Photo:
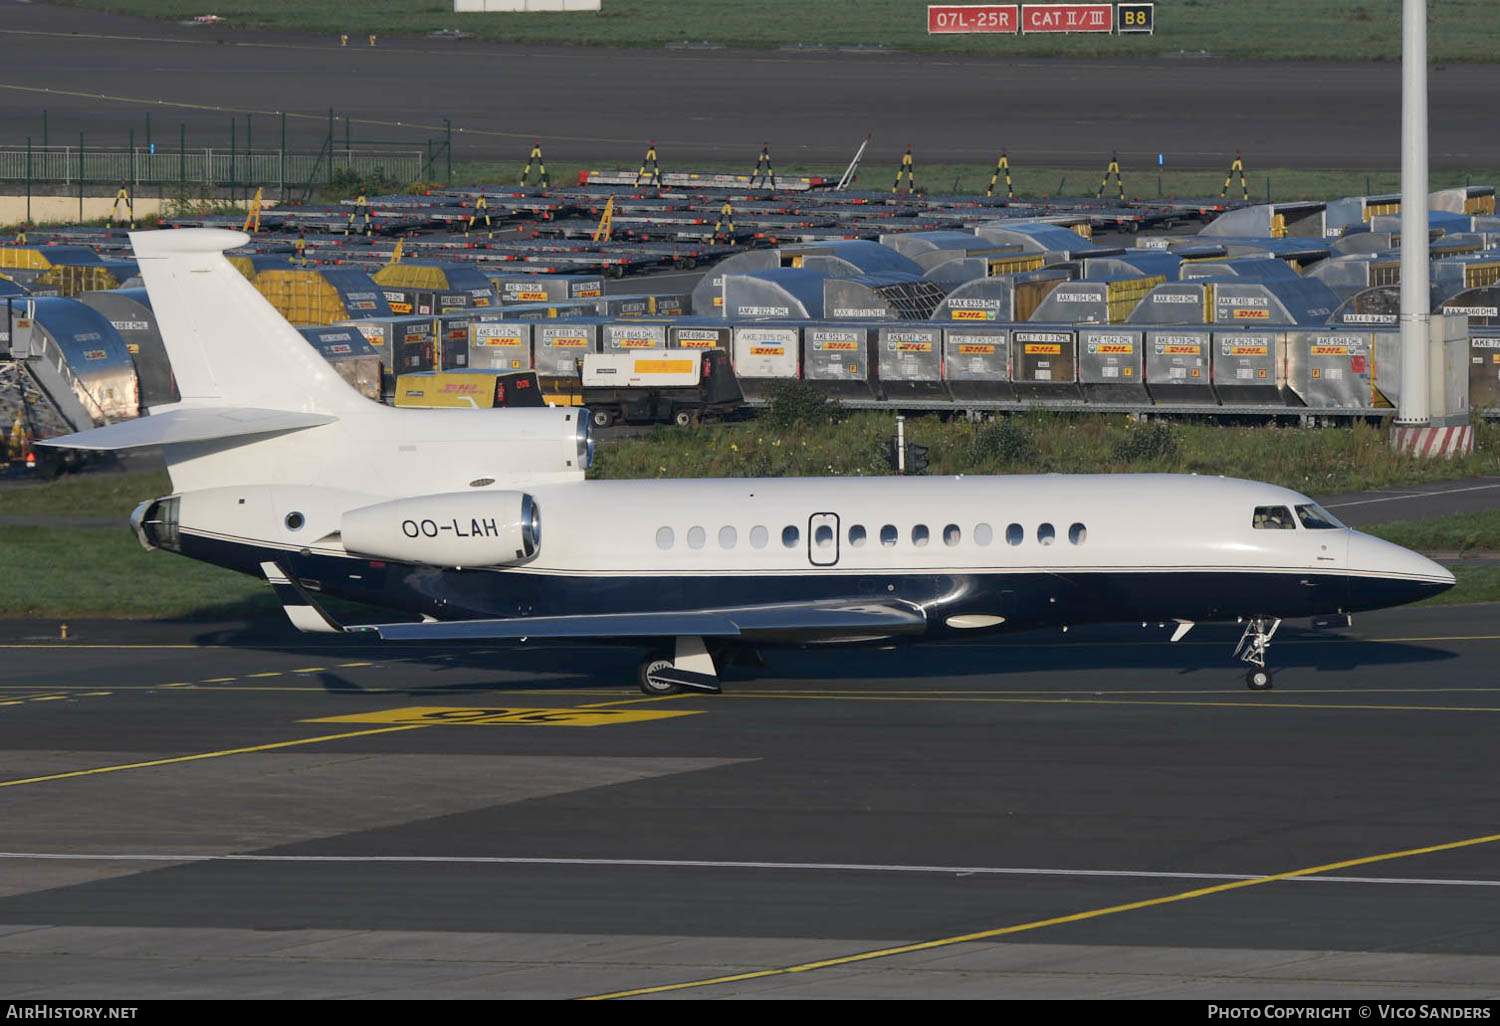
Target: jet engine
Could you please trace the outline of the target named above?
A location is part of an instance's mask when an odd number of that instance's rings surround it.
[[[531,495],[515,491],[501,491],[485,494],[456,493],[432,495],[389,501],[344,512],[341,521],[341,538],[346,551],[363,556],[443,567],[487,567],[521,563],[533,557],[539,549],[540,521],[538,506]]]

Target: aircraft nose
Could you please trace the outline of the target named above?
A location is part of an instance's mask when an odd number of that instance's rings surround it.
[[[1354,575],[1351,581],[1351,607],[1355,609],[1374,609],[1405,604],[1436,595],[1452,587],[1455,582],[1454,575],[1444,567],[1423,555],[1387,541],[1357,532],[1350,532],[1348,564]]]

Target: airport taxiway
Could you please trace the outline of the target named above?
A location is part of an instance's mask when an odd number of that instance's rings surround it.
[[[1157,626],[1052,632],[949,647],[772,653],[767,670],[730,675],[725,695],[647,699],[632,690],[632,649],[478,645],[418,649],[302,638],[275,626],[73,623],[64,642],[49,623],[0,626],[0,993],[25,997],[579,997],[596,996],[1500,997],[1500,755],[1491,739],[1500,711],[1500,626],[1490,605],[1373,613],[1335,634],[1285,627],[1273,650],[1277,690],[1249,693],[1230,658],[1234,630],[1203,626],[1174,646]]]

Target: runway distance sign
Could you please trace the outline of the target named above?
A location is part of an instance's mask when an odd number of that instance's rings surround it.
[[[1018,32],[1018,4],[985,4],[981,5],[928,5],[928,34],[996,33],[1013,34]]]
[[[1025,34],[1089,32],[1109,34],[1113,29],[1113,5],[1108,3],[1094,4],[1053,4],[1023,5],[1021,11],[1021,31]]]

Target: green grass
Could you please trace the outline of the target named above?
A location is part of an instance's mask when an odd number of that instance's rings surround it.
[[[673,41],[710,41],[740,48],[772,48],[785,45],[883,45],[912,51],[988,55],[1150,56],[1181,51],[1207,51],[1229,57],[1276,59],[1398,59],[1400,52],[1401,0],[1157,0],[1155,36],[928,36],[924,0],[763,0],[749,5],[719,0],[604,0],[602,12],[566,14],[454,14],[450,0],[219,0],[210,8],[228,24],[203,28],[204,39],[229,36],[236,27],[269,27],[317,33],[333,41],[340,32],[350,33],[351,45],[364,43],[365,35],[421,35],[437,29],[460,29],[485,39],[620,46],[656,46]],[[1494,61],[1500,34],[1491,0],[1427,0],[1429,51],[1435,61]],[[74,6],[180,20],[205,13],[202,0],[70,0]]]
[[[138,503],[146,499],[171,494],[170,482],[164,470],[123,472],[99,471],[61,477],[53,481],[0,489],[0,515],[21,515],[36,516],[51,515],[115,517],[125,518]]]
[[[1258,168],[1250,164],[1245,175],[1251,201],[1274,201],[1305,200],[1400,192],[1399,167],[1376,173],[1362,170]],[[1219,197],[1232,154],[1225,153],[1223,166],[1207,170],[1179,169],[1171,165],[1159,176],[1152,155],[1133,165],[1129,152],[1122,155],[1122,173],[1127,197],[1149,199],[1160,196]],[[1096,167],[1033,166],[1026,163],[1024,154],[1010,154],[1012,184],[1017,197],[1096,197],[1109,154],[1103,152]],[[930,194],[983,195],[996,169],[994,163],[925,164],[917,152],[917,185]],[[525,163],[523,152],[515,162],[455,162],[452,184],[457,187],[478,184],[514,186]],[[640,154],[585,162],[547,162],[552,183],[558,188],[575,186],[580,170],[639,170]],[[901,156],[894,150],[889,155],[872,154],[862,162],[856,189],[889,191]],[[1500,169],[1473,168],[1465,170],[1432,170],[1430,177],[1432,190],[1475,184],[1500,184]],[[664,171],[705,171],[750,174],[759,151],[748,151],[742,163],[697,161],[675,164],[670,151],[660,151]],[[778,177],[818,175],[837,181],[845,166],[792,162],[774,164]],[[1237,174],[1229,192],[1230,199],[1244,196]],[[996,195],[1005,195],[1003,176],[997,186]],[[1118,196],[1118,188],[1110,188],[1104,195]]]
[[[1455,565],[1449,567],[1454,574],[1457,582],[1453,588],[1441,594],[1416,604],[1425,606],[1436,605],[1449,605],[1500,601],[1500,566]]]
[[[1395,523],[1370,527],[1362,530],[1405,547],[1430,552],[1457,552],[1463,554],[1483,552],[1500,552],[1500,510],[1488,510],[1479,513],[1454,515],[1427,520]]]
[[[80,529],[6,526],[0,546],[0,579],[13,584],[0,595],[0,617],[117,616],[166,619],[188,617],[207,619],[280,615],[280,608],[266,584],[243,575],[162,552],[146,552],[128,529]]]

